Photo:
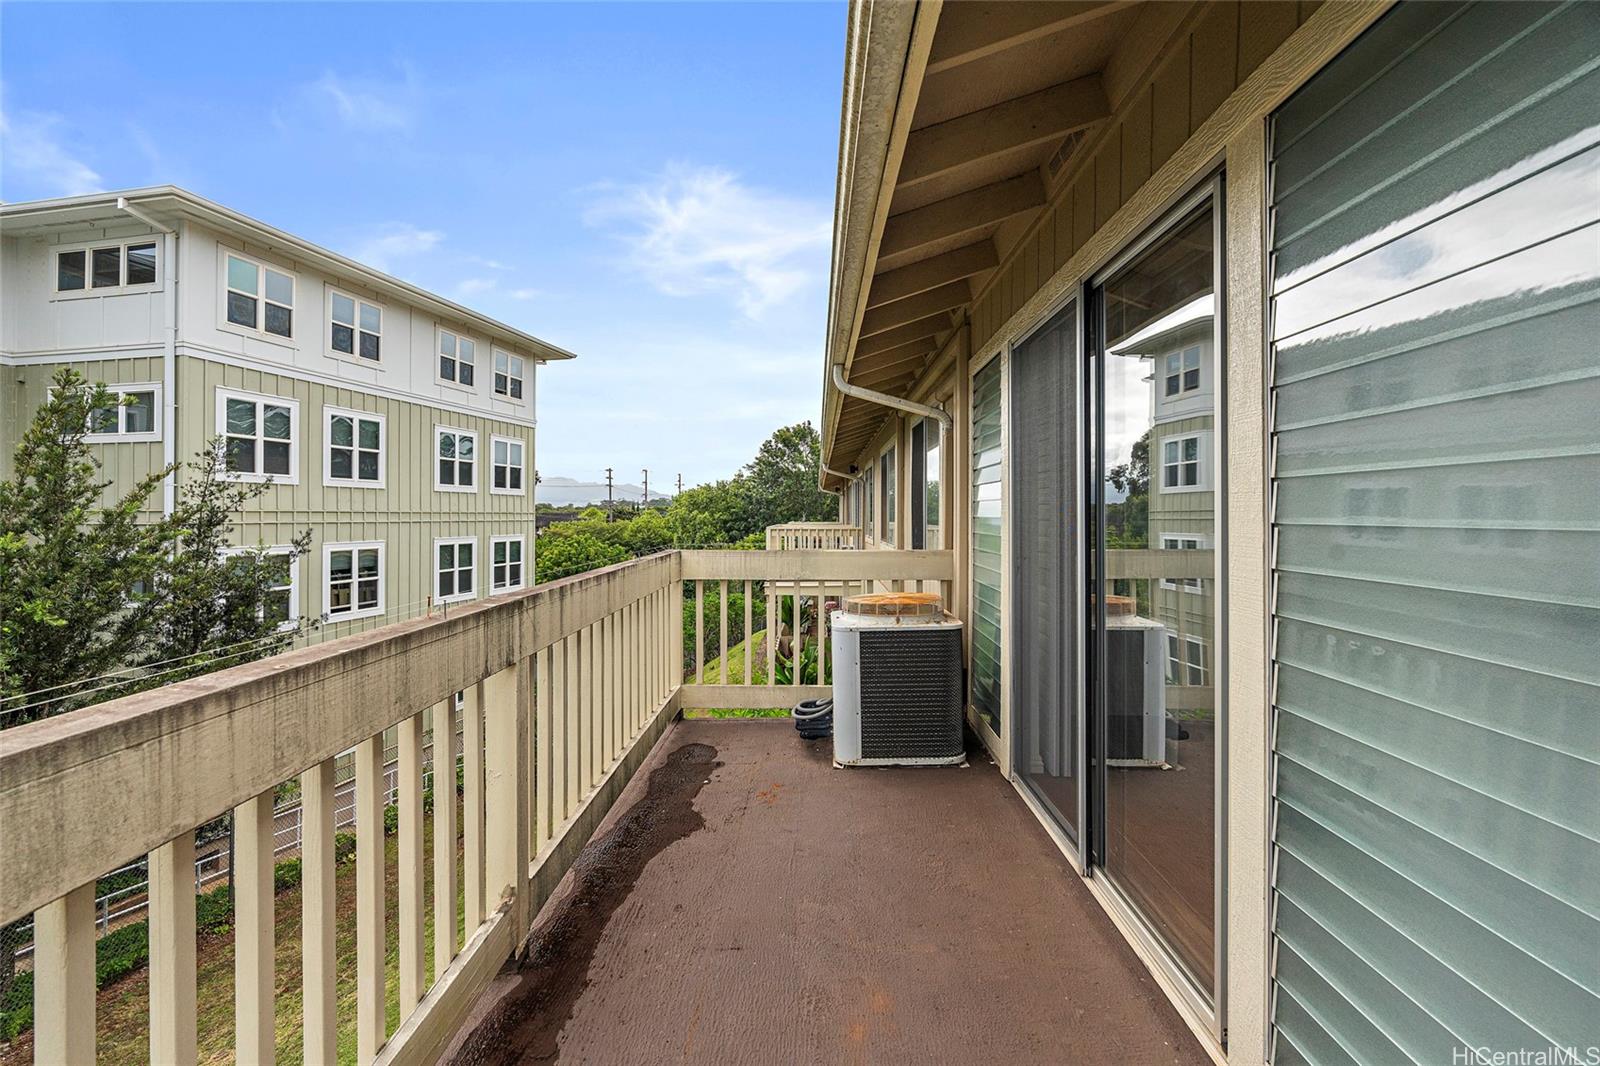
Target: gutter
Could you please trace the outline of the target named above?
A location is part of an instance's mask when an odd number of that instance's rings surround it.
[[[164,235],[163,249],[165,338],[163,351],[162,428],[162,460],[167,472],[163,480],[163,515],[170,516],[174,513],[176,500],[177,413],[176,390],[176,351],[179,328],[177,313],[177,260],[178,232],[131,204],[120,195],[115,202],[117,208]]]
[[[953,432],[953,417],[940,408],[916,402],[851,384],[845,379],[843,364],[833,363],[831,367],[831,383],[841,394],[884,406],[936,419],[941,425],[947,435]]]

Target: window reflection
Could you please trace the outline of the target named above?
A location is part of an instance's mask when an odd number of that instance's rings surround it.
[[[1214,213],[1208,205],[1196,211],[1105,284],[1101,292],[1104,344],[1098,367],[1103,384],[1097,421],[1103,445],[1103,465],[1097,476],[1103,515],[1097,532],[1105,553],[1105,575],[1090,585],[1095,609],[1104,613],[1097,660],[1104,674],[1097,688],[1097,717],[1104,734],[1105,837],[1098,856],[1116,883],[1144,914],[1200,986],[1210,992],[1213,981],[1216,697],[1212,684],[1217,631],[1214,562],[1218,449],[1215,409],[1220,360],[1215,348]]]

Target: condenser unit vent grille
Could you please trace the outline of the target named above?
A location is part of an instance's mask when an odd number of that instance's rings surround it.
[[[963,686],[961,672],[961,635],[958,629],[909,627],[862,631],[860,643],[861,756],[867,759],[952,758],[962,753]]]

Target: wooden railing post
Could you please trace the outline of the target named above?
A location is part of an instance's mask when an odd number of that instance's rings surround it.
[[[528,795],[531,776],[528,758],[528,745],[533,693],[533,660],[528,656],[484,681],[487,752],[486,775],[486,882],[490,905],[498,907],[505,898],[510,897],[513,943],[520,943],[531,922],[528,886]]]
[[[151,1062],[166,1066],[194,1066],[197,1060],[195,843],[192,830],[148,853],[150,980],[149,992]]]
[[[93,1063],[96,1049],[96,939],[95,916],[96,882],[90,882],[45,905],[34,916],[34,1062],[42,1064]],[[4,944],[4,950],[15,950],[12,944]]]
[[[357,1055],[360,1063],[372,1062],[386,1038],[385,834],[384,829],[385,786],[382,733],[360,741],[355,750],[356,809],[357,971]]]
[[[424,818],[422,796],[422,714],[418,712],[401,721],[396,728],[398,736],[398,831],[397,854],[399,967],[399,1002],[401,1023],[415,1010],[426,986],[426,960],[424,955],[425,919],[423,908],[423,852]]]
[[[275,1057],[274,966],[274,790],[268,790],[245,801],[234,809],[234,869],[230,871],[235,913],[235,1056],[238,1063],[271,1063]]]
[[[532,791],[535,814],[536,853],[542,852],[552,833],[551,805],[553,702],[556,693],[552,667],[552,647],[547,646],[536,653],[536,703],[534,729],[535,750],[533,771],[534,779]]]
[[[463,806],[464,898],[463,909],[466,934],[468,938],[483,920],[485,903],[484,882],[484,729],[481,685],[474,684],[463,691],[463,748],[464,801]]]
[[[337,1061],[336,957],[335,948],[336,913],[335,800],[335,761],[329,758],[301,774],[302,812],[302,907],[303,1061],[309,1063]]]
[[[434,918],[434,973],[437,981],[456,956],[457,873],[456,854],[456,773],[453,699],[446,698],[432,707],[433,838]]]

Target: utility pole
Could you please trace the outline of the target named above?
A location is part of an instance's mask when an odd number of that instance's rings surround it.
[[[643,470],[643,507],[647,509],[649,503],[648,480],[649,473],[647,468]]]
[[[681,473],[679,473],[676,478],[676,494],[681,496],[683,489],[683,479]]]
[[[614,520],[613,481],[613,470],[609,466],[606,470],[607,494],[607,519],[608,523]]]

